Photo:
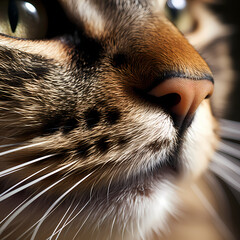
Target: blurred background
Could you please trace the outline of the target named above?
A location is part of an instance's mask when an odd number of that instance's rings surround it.
[[[220,129],[221,141],[217,153],[209,168],[216,174],[223,195],[227,197],[227,209],[229,220],[224,215],[223,219],[230,228],[230,230],[234,232],[236,240],[240,238],[240,147],[240,8],[238,0],[168,0],[166,13],[170,19],[188,39],[193,46],[197,49],[209,65],[213,73],[215,82],[215,89],[211,101],[214,114],[220,123]],[[196,239],[205,239],[201,236],[196,236]],[[179,234],[179,240],[186,239],[186,235],[183,239]],[[213,184],[212,193],[216,191]],[[220,196],[219,202],[224,201]],[[227,164],[233,168],[226,167]],[[220,164],[221,160],[224,164]],[[230,239],[222,238],[228,240]]]
[[[231,120],[240,121],[240,8],[238,0],[222,0],[218,2],[220,3],[211,4],[211,10],[218,16],[220,20],[225,26],[229,28],[230,34],[226,37],[226,41],[229,41],[229,52],[230,56],[233,75],[232,77],[234,78],[232,87],[231,92],[226,100],[226,108],[223,114],[223,117]],[[219,67],[212,69],[216,73],[221,66],[217,66]]]

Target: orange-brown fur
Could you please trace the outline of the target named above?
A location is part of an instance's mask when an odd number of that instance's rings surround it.
[[[81,17],[76,9],[77,2],[61,1],[70,18],[74,19],[86,38],[92,39],[102,46],[96,62],[88,63],[84,56],[75,54],[74,43],[67,39],[39,40],[30,40],[14,39],[0,34],[0,67],[8,72],[1,72],[0,93],[7,98],[0,101],[0,124],[1,134],[0,145],[19,143],[23,146],[34,144],[34,146],[0,157],[0,169],[4,170],[19,164],[50,154],[55,155],[38,164],[29,165],[24,171],[19,171],[8,177],[6,186],[17,182],[47,167],[39,176],[52,172],[69,164],[68,168],[28,188],[25,194],[38,193],[66,175],[68,180],[61,182],[33,204],[32,211],[28,209],[2,233],[4,237],[22,221],[23,226],[13,234],[15,238],[20,235],[43,215],[56,199],[78,181],[89,173],[93,172],[90,177],[70,193],[60,208],[45,221],[41,227],[44,231],[38,235],[40,240],[45,239],[51,235],[60,217],[74,198],[74,205],[84,206],[93,193],[93,203],[89,204],[66,233],[67,239],[73,239],[81,223],[86,222],[79,234],[79,239],[130,239],[143,237],[134,233],[124,232],[124,222],[133,223],[133,229],[138,228],[131,205],[135,209],[142,200],[151,205],[150,199],[154,196],[158,184],[148,182],[143,172],[156,164],[148,156],[168,156],[173,155],[182,160],[181,173],[177,176],[163,172],[157,179],[162,183],[161,178],[172,183],[177,187],[198,177],[206,168],[216,146],[216,123],[211,114],[208,100],[204,100],[200,106],[191,128],[187,134],[179,138],[178,133],[169,114],[160,107],[150,103],[137,95],[135,89],[147,91],[158,84],[159,78],[170,72],[177,73],[184,77],[198,81],[212,75],[207,64],[173,24],[168,21],[164,15],[162,5],[149,0],[148,10],[135,7],[135,3],[129,4],[129,12],[115,12],[110,9],[102,10],[106,7],[104,2],[99,4],[96,11],[102,11],[101,22],[97,22],[94,14]],[[3,217],[9,213],[10,207],[21,203],[25,197],[23,193],[16,201],[10,198],[10,203],[2,203]],[[26,75],[16,75],[17,83],[11,87],[12,76],[11,69],[18,71],[21,65]],[[36,67],[43,62],[47,72],[42,74],[34,73]],[[179,153],[174,152],[179,140],[183,146]],[[100,120],[91,124],[91,117],[85,117],[91,114]],[[109,230],[110,226],[116,218],[120,221]],[[2,147],[3,152],[16,147]],[[151,229],[146,231],[146,236],[152,236]],[[135,177],[139,181],[139,185],[134,182]],[[79,4],[88,3],[80,0]],[[45,132],[50,125],[50,132]],[[123,214],[125,210],[130,216]],[[34,67],[28,71],[27,67]],[[110,189],[111,183],[114,189]]]

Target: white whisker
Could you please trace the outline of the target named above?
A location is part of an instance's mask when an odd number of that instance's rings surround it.
[[[235,179],[232,177],[232,173],[234,172],[227,172],[227,170],[222,168],[223,167],[217,164],[211,164],[209,168],[210,168],[210,170],[216,174],[227,183],[235,189],[235,190],[240,191],[239,175],[237,175],[237,179]]]
[[[216,227],[223,237],[224,239],[233,240],[235,239],[231,232],[222,220],[218,214],[207,199],[196,184],[193,184],[191,187],[193,191],[198,198],[202,203],[203,205],[213,218],[215,223]]]
[[[112,238],[113,230],[116,219],[117,216],[115,215],[112,222],[110,232],[110,238]]]
[[[39,229],[41,225],[46,218],[49,213],[61,200],[75,188],[86,179],[91,175],[92,175],[93,172],[91,172],[75,184],[70,188],[55,201],[46,212],[43,216],[38,224],[35,229],[32,235],[31,240],[34,240]]]
[[[13,191],[12,191],[5,195],[1,197],[0,198],[0,202],[4,200],[21,191],[41,181],[61,171],[66,168],[70,167],[71,165],[75,164],[75,160],[74,162],[72,162],[60,168],[59,168],[56,170],[44,175],[44,176],[39,177],[39,178],[28,183],[20,187]]]
[[[65,227],[65,226],[69,225],[67,223],[69,219],[73,214],[79,205],[79,203],[77,204],[76,205],[69,215],[66,219],[61,228],[57,231],[55,232],[53,236],[56,234],[57,234],[56,238],[54,239],[57,240],[58,239],[62,231]],[[48,240],[50,238],[46,239]]]
[[[240,146],[238,144],[227,142],[222,140],[219,144],[218,148],[219,150],[220,151],[224,153],[228,154],[233,157],[240,159]]]
[[[8,219],[0,228],[0,234],[4,233],[3,232],[12,221],[25,209],[32,203],[36,200],[42,195],[59,183],[65,179],[67,177],[63,177],[63,178],[57,181],[43,190],[39,193],[33,197],[28,201],[22,205],[19,209],[12,214]]]
[[[219,181],[219,178],[218,180],[217,175],[209,171],[208,171],[204,174],[204,178],[212,190],[213,188],[214,190],[214,195],[217,197],[215,198],[221,200],[222,204],[224,208],[221,209],[224,210],[225,216],[230,213],[231,209],[230,211],[229,200],[223,187]]]
[[[4,177],[11,174],[19,171],[23,169],[23,166],[22,168],[20,167],[21,168],[11,171],[10,171],[6,173],[5,173],[2,175],[0,177]]]
[[[240,128],[240,122],[226,119],[221,118],[220,120],[219,118],[220,125],[230,129],[235,129],[239,130]]]
[[[27,232],[28,232],[32,229],[39,223],[40,219],[37,221],[23,233],[16,239],[19,240],[23,237],[23,236],[27,234]],[[30,238],[31,233],[30,231],[30,233],[23,239],[28,239],[29,236]],[[55,212],[55,207],[49,214],[50,215],[54,210]],[[66,177],[68,177],[67,175]]]
[[[6,176],[7,175],[11,173],[11,172],[15,172],[15,171],[31,164],[44,160],[53,156],[58,155],[56,154],[49,154],[51,155],[47,155],[43,157],[40,157],[38,158],[25,163],[21,164],[18,165],[2,171],[0,173],[0,177]]]
[[[110,188],[113,178],[113,176],[112,176],[109,182],[107,190],[107,203],[109,203],[109,200]]]
[[[72,202],[66,211],[63,216],[60,220],[56,227],[55,228],[52,234],[48,239],[50,240],[51,239],[54,237],[55,233],[58,229],[61,224],[66,216],[70,210],[73,204],[74,200]]]
[[[78,230],[74,236],[72,240],[76,240],[75,239],[80,231],[87,221],[91,214],[92,214],[93,210],[90,211],[90,212],[83,222]]]
[[[72,219],[68,221],[68,220],[70,217],[70,216],[67,218],[65,222],[61,229],[60,229],[54,234],[58,233],[58,234],[55,240],[58,238],[62,230],[74,220],[85,208],[89,203],[91,200],[90,198],[89,201],[80,209],[81,210],[77,212],[74,217],[70,218]],[[71,214],[72,215],[78,205],[74,208],[74,209]]]
[[[209,169],[213,172],[228,184],[234,188],[235,190],[240,191],[240,165],[238,161],[238,160],[227,155],[223,155],[219,153],[215,153],[214,157],[213,155],[213,160],[209,166]]]
[[[3,237],[0,239],[3,240],[9,239],[9,238],[16,230],[20,228],[22,224],[21,225],[19,224],[18,226],[13,229],[13,230]]]
[[[21,203],[10,212],[5,218],[1,220],[0,225],[11,215],[19,208],[27,201],[35,194],[32,194],[28,197]]]
[[[124,215],[125,221],[124,221],[122,230],[121,235],[122,239],[124,239],[124,234],[125,234],[128,223],[128,220],[126,219],[126,215]],[[126,212],[126,207],[125,205],[122,211],[125,212]]]
[[[228,194],[226,194],[226,190],[223,186],[216,174],[211,174],[211,172],[208,172],[204,174],[204,177],[211,189],[215,189],[214,190],[215,199],[218,199],[218,203],[222,204],[221,205],[221,215],[224,216],[224,221],[228,223],[228,226],[232,226],[232,212],[231,201],[229,201]],[[229,186],[228,190],[230,190],[235,197],[238,203],[239,201],[240,203],[240,197],[238,193],[231,188]]]
[[[26,178],[20,181],[8,189],[4,191],[4,192],[0,194],[0,197],[4,195],[10,191],[15,188],[19,185],[23,183],[34,176],[50,167],[51,165],[48,166],[38,171]]]
[[[223,119],[221,119],[219,120],[220,124],[220,133],[219,133],[222,137],[231,139],[235,140],[240,141],[240,124],[239,122]]]
[[[212,159],[217,164],[219,164],[232,171],[235,173],[236,173],[236,175],[240,176],[240,163],[235,159],[229,156],[227,156],[217,153],[216,152]]]
[[[15,208],[0,222],[0,225],[11,215],[18,209],[26,202],[30,199],[31,199],[34,194],[34,193],[32,194],[28,197]],[[17,231],[17,229],[21,228],[21,226],[23,223],[22,221],[22,223],[18,225],[18,226],[14,228],[14,230],[10,232],[10,233],[6,235],[1,239],[5,240],[3,239],[9,239],[8,237],[13,234],[13,233]]]
[[[13,143],[15,144],[10,144],[0,145],[0,148],[10,147],[20,145],[22,143]]]
[[[0,156],[3,156],[8,154],[11,153],[22,150],[33,147],[44,144],[46,142],[39,142],[41,143],[36,143],[25,146],[24,146],[17,148],[5,151],[1,153],[0,152]]]

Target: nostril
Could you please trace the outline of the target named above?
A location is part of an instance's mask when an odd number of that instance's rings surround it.
[[[159,103],[160,103],[163,108],[167,109],[167,110],[172,108],[174,106],[180,103],[181,99],[181,96],[179,94],[175,93],[169,93],[171,94],[167,94],[163,96],[159,97],[158,102]]]
[[[156,103],[158,103],[160,107],[164,109],[171,115],[174,122],[176,126],[180,127],[185,126],[189,126],[191,122],[195,112],[203,100],[210,97],[213,91],[213,82],[207,79],[197,80],[185,78],[171,78],[165,80],[155,87],[148,92],[148,94],[152,99]]]
[[[208,94],[205,98],[205,99],[209,99],[211,96],[211,94]]]

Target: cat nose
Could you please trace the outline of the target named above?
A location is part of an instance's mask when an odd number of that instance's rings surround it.
[[[208,98],[212,95],[213,91],[213,80],[211,79],[196,80],[185,78],[181,78],[175,77],[177,78],[172,78],[165,80],[151,90],[148,94],[157,98],[160,103],[172,116],[174,121],[177,126],[181,126],[184,120],[188,118],[191,119],[200,104],[204,99]]]

